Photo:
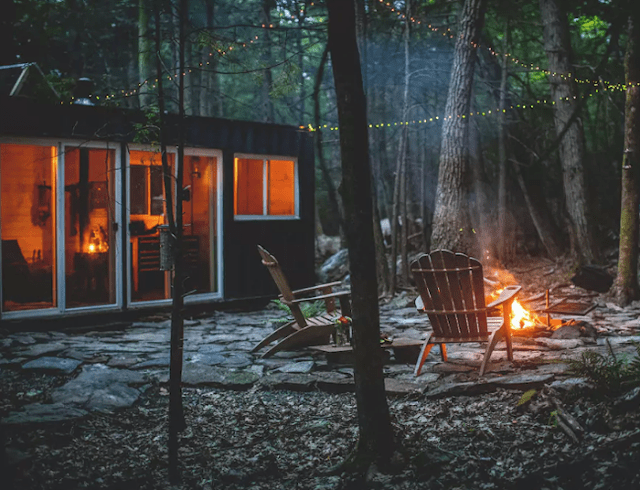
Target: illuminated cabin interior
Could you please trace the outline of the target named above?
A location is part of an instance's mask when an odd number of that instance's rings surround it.
[[[313,282],[314,214],[313,210],[314,178],[312,142],[309,134],[292,127],[208,118],[189,118],[183,169],[183,190],[178,193],[175,185],[177,161],[175,145],[168,147],[166,173],[157,147],[108,135],[129,135],[140,113],[96,107],[44,106],[30,101],[1,98],[3,114],[8,114],[0,124],[0,221],[2,282],[0,319],[5,320],[146,308],[170,303],[172,270],[161,270],[161,235],[169,225],[169,202],[182,197],[183,235],[182,258],[186,273],[187,305],[272,297],[275,290],[259,259],[255,245],[261,244],[288,260],[292,282],[301,286]],[[95,138],[98,131],[111,126],[105,137]],[[172,199],[168,200],[166,186],[168,181]]]

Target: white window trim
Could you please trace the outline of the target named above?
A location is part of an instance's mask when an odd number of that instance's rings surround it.
[[[54,283],[55,306],[29,310],[1,311],[0,318],[8,320],[34,318],[56,318],[63,314],[81,314],[85,312],[116,311],[121,309],[123,304],[123,293],[121,285],[121,281],[118,277],[122,269],[122,258],[121,254],[116,253],[116,276],[115,280],[116,294],[116,302],[103,305],[94,305],[70,308],[66,308],[65,273],[65,262],[64,251],[65,247],[64,232],[65,221],[64,194],[65,147],[97,149],[114,149],[116,153],[115,168],[115,204],[114,217],[120,231],[123,227],[120,219],[122,198],[121,194],[120,163],[120,152],[121,144],[117,142],[89,141],[80,141],[66,138],[28,137],[0,137],[0,144],[32,145],[57,147],[57,166],[52,171],[55,177],[55,198],[54,202],[55,236],[56,252],[53,265],[54,273],[53,279]],[[119,236],[115,242],[119,247]],[[2,290],[0,285],[0,300]]]
[[[236,159],[254,159],[263,161],[263,214],[259,215],[236,215],[234,209],[234,221],[255,221],[262,220],[266,221],[279,220],[300,220],[300,203],[299,182],[298,157],[277,155],[245,154],[239,153],[234,155],[234,173],[235,171],[235,163]],[[294,215],[272,215],[266,214],[268,205],[267,172],[267,160],[281,160],[292,161],[294,164]],[[236,199],[236,190],[234,185],[234,204]]]

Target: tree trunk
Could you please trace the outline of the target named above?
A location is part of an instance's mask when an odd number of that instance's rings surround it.
[[[448,95],[444,116],[441,150],[431,244],[433,249],[447,249],[457,252],[477,254],[477,245],[471,227],[468,209],[468,118],[458,117],[469,113],[471,91],[477,54],[476,49],[480,32],[484,21],[485,7],[485,0],[466,0],[462,11],[458,36],[456,44]]]
[[[404,122],[408,120],[409,68],[410,12],[409,2],[407,2],[407,11],[405,15],[404,48],[404,66],[405,70],[404,77],[403,98],[401,122],[402,126],[397,156],[393,201],[393,212],[391,226],[391,257],[392,261],[391,270],[391,282],[390,293],[395,295],[397,276],[397,268],[398,244],[407,237],[406,206],[406,162],[408,127]],[[403,280],[408,277],[408,271],[406,252],[406,243],[400,243],[403,254],[401,254],[401,268]],[[402,226],[402,237],[397,227]]]
[[[541,210],[536,201],[535,197],[530,190],[517,163],[513,167],[520,188],[530,215],[538,236],[549,257],[554,258],[560,256],[560,248],[555,238],[557,234],[552,225],[553,222],[548,215],[545,208]],[[509,249],[505,251],[505,255],[510,255],[514,251]]]
[[[214,89],[215,65],[214,63],[217,57],[209,56],[212,50],[210,41],[200,48],[200,62],[201,66],[200,77],[201,81],[200,94],[200,106],[199,111],[201,116],[209,117],[214,115],[212,100],[219,96]],[[212,33],[215,8],[213,2],[204,2],[205,12],[205,26],[208,33]]]
[[[612,293],[617,302],[623,307],[639,297],[639,289],[637,276],[638,270],[638,237],[639,225],[638,220],[640,173],[640,142],[637,135],[640,130],[640,16],[637,11],[629,17],[628,38],[625,63],[626,88],[624,153],[622,163],[622,180],[621,213],[618,270]]]
[[[182,256],[183,218],[182,212],[183,194],[182,188],[184,155],[185,73],[186,25],[188,15],[188,0],[180,0],[179,8],[178,73],[179,88],[178,97],[178,149],[175,187],[177,191],[175,197],[175,220],[170,218],[169,222],[172,241],[172,247],[174,266],[174,271],[172,285],[172,304],[170,353],[169,404],[169,436],[168,441],[169,463],[169,479],[171,484],[179,483],[180,477],[178,466],[179,433],[186,427],[182,402],[183,335],[184,329],[183,311],[184,293],[183,283],[184,271]],[[171,198],[174,182],[171,178],[165,156],[163,154],[163,165],[165,192],[167,199],[167,214],[171,216],[173,211]]]
[[[505,54],[509,52],[510,46],[509,36],[510,30],[508,21],[507,19],[503,48],[505,55],[502,56],[500,89],[499,100],[499,128],[498,139],[499,161],[498,202],[498,237],[496,245],[498,259],[505,264],[511,257],[506,256],[508,248],[506,243],[510,234],[507,233],[507,146],[506,133],[507,129],[506,116],[506,110],[508,67],[508,58]]]
[[[329,48],[327,44],[322,55],[316,76],[313,93],[314,107],[314,123],[316,128],[316,135],[315,139],[318,158],[318,165],[320,169],[323,180],[327,189],[327,194],[329,214],[338,225],[339,234],[343,236],[344,225],[336,188],[324,155],[323,142],[323,134],[321,126],[320,89],[324,75],[324,71],[329,53]]]
[[[151,74],[152,73],[151,56],[151,40],[149,32],[149,16],[147,2],[144,0],[138,0],[138,81],[140,85],[139,96],[139,100],[140,108],[145,108],[152,104],[153,96],[151,89],[153,82]]]
[[[359,439],[355,450],[346,464],[361,469],[375,460],[384,465],[390,461],[393,449],[393,435],[385,390],[379,341],[380,335],[379,310],[377,296],[377,286],[371,191],[371,171],[369,162],[366,102],[363,89],[360,63],[355,34],[355,14],[353,1],[326,0],[329,16],[328,40],[331,54],[337,101],[343,178],[342,189],[350,263],[353,318],[355,389],[358,415]]]
[[[270,29],[264,29],[263,33],[265,49],[263,56],[264,69],[261,89],[260,94],[261,97],[260,104],[262,106],[261,115],[263,122],[274,122],[275,116],[274,107],[270,97],[270,93],[273,80],[271,68],[272,60],[271,52]],[[270,12],[272,5],[272,0],[263,0],[261,11],[261,20],[262,24],[269,25],[271,21]]]
[[[580,118],[571,119],[577,103],[575,99],[576,91],[572,76],[573,70],[570,59],[570,42],[566,14],[561,12],[555,0],[539,0],[543,27],[544,44],[549,63],[549,70],[553,75],[549,76],[551,93],[554,104],[554,118],[557,135],[566,130],[560,145],[560,156],[563,172],[563,180],[566,208],[571,221],[570,232],[577,247],[576,253],[582,262],[591,263],[596,262],[599,258],[588,217],[588,205],[585,181],[584,158],[584,140],[582,124]]]

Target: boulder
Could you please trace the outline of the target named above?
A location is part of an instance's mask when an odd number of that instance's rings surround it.
[[[344,279],[344,277],[349,273],[349,268],[348,249],[342,249],[324,262],[320,268],[318,275],[320,280],[322,283],[331,282]]]

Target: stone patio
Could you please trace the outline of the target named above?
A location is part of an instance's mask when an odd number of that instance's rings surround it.
[[[111,411],[133,405],[149,385],[167,383],[169,372],[169,319],[139,321],[122,330],[83,332],[24,332],[8,334],[0,342],[0,369],[42,372],[52,376],[71,376],[68,381],[52,391],[50,403],[33,403],[7,415],[1,423],[10,424],[62,421],[81,417],[92,411]],[[514,334],[514,363],[507,362],[504,343],[498,345],[492,356],[487,374],[479,380],[477,372],[485,349],[481,344],[452,344],[448,346],[449,361],[442,364],[437,347],[430,355],[419,378],[413,377],[413,364],[399,361],[391,352],[385,366],[385,386],[389,396],[436,397],[480,394],[499,389],[525,390],[550,385],[562,390],[584,387],[584,380],[572,379],[566,374],[567,361],[590,349],[605,354],[610,346],[617,355],[634,355],[636,342],[640,342],[640,302],[623,309],[596,298],[596,308],[583,317],[570,317],[589,326],[582,331],[557,331],[551,338],[523,336],[516,330]],[[250,352],[253,346],[272,330],[284,314],[274,307],[262,311],[242,313],[215,312],[204,318],[185,320],[183,381],[185,386],[202,387],[209,386],[233,390],[262,389],[281,389],[301,391],[353,392],[353,370],[350,365],[330,362],[324,353],[308,349],[279,353],[265,360]],[[408,297],[401,297],[381,308],[381,329],[392,338],[423,340],[429,320],[417,314]]]

